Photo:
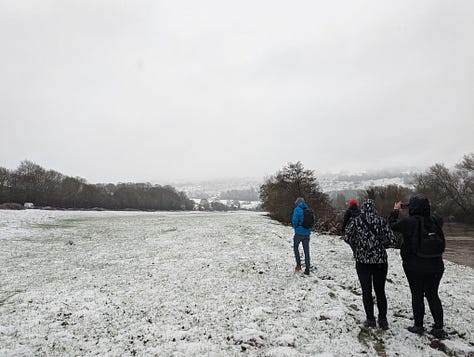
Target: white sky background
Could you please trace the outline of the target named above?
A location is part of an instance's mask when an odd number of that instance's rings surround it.
[[[474,1],[191,1],[64,1],[32,1],[0,0],[0,165],[12,169],[24,158],[69,175],[85,177],[89,182],[150,181],[237,177],[262,177],[273,173],[288,162],[302,161],[306,168],[318,171],[358,171],[398,166],[427,166],[439,162],[454,164],[474,148]]]

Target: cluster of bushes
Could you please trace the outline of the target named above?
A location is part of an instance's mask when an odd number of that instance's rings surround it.
[[[260,188],[260,197],[262,204],[262,208],[268,212],[271,218],[276,220],[285,224],[290,224],[295,200],[298,197],[303,197],[310,208],[314,210],[316,214],[318,222],[318,228],[321,230],[335,233],[337,229],[334,224],[335,220],[335,211],[330,202],[329,196],[321,191],[319,184],[313,170],[305,170],[301,162],[290,163],[282,169],[276,172],[276,174],[266,178],[263,184]]]
[[[192,210],[195,204],[182,192],[177,192],[172,186],[163,186],[146,183],[94,184],[88,184],[83,178],[66,176],[54,170],[47,170],[30,161],[22,161],[16,170],[10,170],[0,167],[0,203],[13,203],[22,204],[26,202],[31,202],[40,207],[49,206],[54,207],[80,209],[89,209],[97,207],[108,209],[166,210]]]
[[[23,210],[24,208],[24,206],[20,204],[16,203],[6,202],[8,203],[0,203],[0,209],[9,210]]]

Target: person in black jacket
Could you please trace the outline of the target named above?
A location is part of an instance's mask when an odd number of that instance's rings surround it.
[[[376,322],[374,312],[374,304],[372,296],[372,284],[374,289],[377,301],[379,327],[384,330],[388,330],[387,311],[387,301],[385,293],[385,285],[388,268],[388,264],[386,248],[395,245],[395,238],[394,234],[384,219],[377,215],[375,207],[375,201],[368,199],[363,203],[361,214],[351,220],[346,228],[344,239],[351,247],[356,261],[356,269],[362,290],[363,303],[366,314],[365,326],[376,328]]]
[[[344,235],[345,229],[351,218],[357,217],[360,213],[359,205],[357,200],[355,199],[350,199],[348,203],[349,206],[345,213],[341,229],[341,235]]]
[[[444,264],[441,256],[435,257],[420,257],[417,252],[421,231],[423,229],[428,232],[432,232],[436,230],[444,237],[442,230],[443,221],[438,215],[431,215],[431,209],[428,199],[423,195],[419,194],[411,197],[408,206],[409,211],[408,216],[398,220],[402,202],[395,203],[394,209],[389,217],[389,222],[390,226],[394,231],[402,233],[403,237],[403,242],[401,248],[401,254],[404,270],[410,287],[412,298],[412,306],[414,318],[414,325],[407,328],[410,332],[422,335],[425,330],[423,324],[425,310],[424,301],[424,297],[426,297],[434,320],[434,324],[430,333],[435,337],[441,339],[446,337],[446,333],[443,329],[443,309],[438,293],[439,286],[444,270]]]

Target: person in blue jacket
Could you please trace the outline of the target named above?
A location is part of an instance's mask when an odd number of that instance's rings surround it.
[[[309,276],[310,266],[310,255],[309,244],[311,229],[302,227],[304,216],[304,210],[309,208],[302,197],[298,197],[295,202],[296,207],[294,209],[292,219],[292,225],[294,228],[294,251],[296,262],[295,272],[301,271],[301,260],[299,252],[299,245],[301,241],[303,248],[305,260],[305,267],[304,274]]]

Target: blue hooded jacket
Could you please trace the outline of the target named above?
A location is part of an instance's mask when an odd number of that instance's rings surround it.
[[[311,232],[311,230],[307,228],[302,227],[303,220],[304,216],[303,209],[309,208],[308,207],[304,202],[300,202],[295,208],[293,212],[292,220],[292,224],[294,228],[294,230],[296,234],[305,235],[309,236]]]

